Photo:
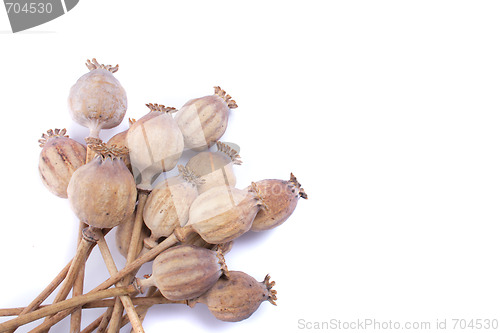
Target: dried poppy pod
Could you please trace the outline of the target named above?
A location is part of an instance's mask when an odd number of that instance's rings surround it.
[[[171,248],[158,255],[153,264],[153,272],[150,278],[137,281],[138,286],[142,289],[147,287],[156,286],[165,298],[172,300],[185,300],[195,298],[201,295],[211,288],[223,274],[227,274],[227,267],[221,251],[216,252],[210,250],[189,245],[180,245]]]
[[[134,212],[129,219],[122,223],[117,226],[115,236],[115,240],[117,248],[120,254],[126,258],[128,253],[133,228],[136,214]],[[140,244],[143,244],[144,239],[148,237],[150,233],[148,228],[144,224],[140,235]],[[143,247],[144,246],[139,246],[138,251],[136,257],[148,250]]]
[[[72,175],[76,169],[85,164],[86,154],[86,150],[85,146],[69,138],[66,134],[66,129],[57,129],[53,130],[48,130],[46,134],[44,133],[39,141],[42,150],[39,159],[39,173],[42,181],[49,191],[61,198],[67,198],[67,187]]]
[[[208,243],[201,238],[197,233],[191,233],[186,236],[182,243],[184,245],[191,245],[217,251],[219,248],[223,254],[226,255],[232,248],[234,242],[232,241],[220,244],[212,244]]]
[[[275,300],[277,300],[276,291],[272,289],[276,282],[270,282],[270,276],[266,275],[264,282],[257,282],[254,278],[243,272],[237,271],[230,271],[228,277],[219,279],[215,285],[207,292],[196,299],[188,301],[188,304],[192,307],[198,303],[206,304],[213,315],[220,320],[230,322],[235,322],[244,320],[251,316],[258,308],[262,302],[267,301],[276,306]]]
[[[139,173],[141,178],[138,188],[146,190],[151,190],[151,184],[154,176],[162,172],[168,171],[174,168],[182,153],[184,148],[184,143],[182,134],[171,114],[177,111],[175,108],[166,107],[162,105],[154,104],[145,104],[150,110],[150,112],[138,120],[129,128],[127,136],[127,144],[133,169]]]
[[[98,138],[101,129],[109,129],[118,126],[123,119],[127,109],[127,98],[125,90],[117,79],[112,75],[119,69],[117,64],[114,68],[110,65],[100,65],[95,58],[91,61],[87,60],[86,64],[90,72],[82,76],[78,80],[72,87],[69,94],[68,103],[71,116],[77,123],[90,129],[90,136]]]
[[[99,228],[111,228],[130,219],[134,211],[137,194],[134,178],[119,156],[127,152],[125,148],[109,147],[103,144],[93,146],[88,147],[97,152],[97,156],[90,162],[79,168],[73,175],[68,186],[68,196],[70,203],[72,209],[79,219],[91,226]]]
[[[191,228],[203,238],[207,243],[218,244],[228,242],[238,237],[249,230],[256,215],[260,208],[265,204],[257,186],[244,190],[224,186],[220,186],[211,189],[198,196],[192,204],[189,213],[189,219],[185,227]],[[190,232],[190,229],[176,229],[177,235],[181,241],[184,237],[183,233]]]
[[[108,146],[112,146],[114,145],[118,147],[127,147],[127,139],[128,129],[115,135],[113,137],[108,140],[107,144]],[[129,170],[132,172],[132,169],[129,152],[122,157],[122,159]],[[129,118],[129,125],[132,126],[132,124],[137,120]]]
[[[217,86],[213,95],[203,97],[190,100],[181,108],[175,118],[178,125],[183,134],[186,147],[197,151],[201,151],[214,145],[222,136],[225,132],[228,124],[229,110],[237,107],[236,102],[223,90]]]
[[[144,241],[147,248],[151,248],[157,245],[158,238],[171,236],[174,229],[187,222],[189,215],[189,208],[198,195],[197,186],[204,181],[189,169],[179,164],[179,175],[177,176],[168,178],[158,184],[149,195],[144,207],[143,214],[144,222],[151,231],[151,236]]]
[[[259,189],[267,205],[267,209],[259,211],[254,220],[251,229],[253,231],[259,231],[268,230],[277,227],[287,220],[293,212],[297,205],[299,198],[307,199],[307,195],[301,185],[297,180],[295,176],[291,172],[289,181],[273,179],[262,180],[255,183]]]
[[[226,144],[219,141],[218,140],[217,145],[218,150],[215,152],[201,152],[191,158],[186,165],[188,167],[203,178],[205,182],[197,187],[200,194],[211,188],[224,185],[234,187],[236,184],[236,178],[233,169],[233,165],[240,165],[241,163],[240,157],[237,151]]]

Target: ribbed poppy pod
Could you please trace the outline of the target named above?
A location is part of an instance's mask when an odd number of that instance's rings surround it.
[[[149,195],[144,207],[143,216],[145,225],[151,230],[151,236],[144,241],[147,248],[151,248],[157,245],[158,238],[170,236],[177,227],[186,223],[189,217],[189,210],[192,203],[198,195],[197,186],[204,181],[200,178],[188,168],[178,164],[179,175],[168,178],[158,183]]]
[[[76,169],[85,164],[86,158],[86,150],[85,146],[70,138],[66,134],[66,129],[57,129],[53,130],[48,130],[39,141],[41,149],[39,160],[39,172],[42,182],[47,188],[51,192],[57,196],[63,198],[68,198],[67,191],[68,184],[72,176]]]
[[[265,204],[257,187],[251,187],[250,189],[242,190],[225,186],[220,186],[206,191],[195,199],[191,206],[189,213],[189,219],[185,227],[177,230],[176,236],[182,241],[184,237],[183,233],[188,233],[190,227],[203,238],[207,243],[218,244],[228,242],[238,237],[249,230],[256,215],[260,208]]]
[[[223,321],[232,322],[241,321],[250,317],[258,308],[262,302],[267,301],[276,306],[275,300],[277,300],[276,291],[272,289],[276,282],[270,282],[270,275],[266,276],[263,282],[259,282],[249,275],[243,272],[237,271],[230,271],[228,277],[219,279],[211,289],[201,296],[193,300],[189,300],[188,304],[192,307],[198,303],[206,304],[213,315],[218,319]]]
[[[206,181],[198,186],[198,190],[200,194],[211,188],[219,186],[226,186],[235,187],[236,183],[236,178],[233,169],[233,165],[240,165],[241,163],[240,157],[237,151],[227,144],[218,141],[217,146],[218,150],[215,152],[201,152],[191,158],[186,165],[188,167],[203,178]]]
[[[153,263],[152,275],[148,278],[136,282],[141,289],[153,286],[157,287],[164,297],[170,300],[185,300],[195,298],[203,294],[213,286],[223,274],[227,274],[227,268],[224,257],[220,251],[217,252],[206,249],[188,245],[179,245],[166,250],[156,257]]]
[[[234,242],[232,241],[220,244],[212,244],[208,243],[201,238],[197,233],[193,232],[193,233],[188,234],[181,244],[186,245],[191,245],[208,249],[216,251],[216,250],[220,249],[223,254],[226,255],[232,248]]]
[[[135,211],[128,220],[122,223],[117,226],[115,236],[116,247],[121,255],[127,258],[129,248],[133,229],[135,218]],[[142,226],[140,237],[140,241],[137,254],[135,257],[139,256],[143,253],[147,251],[142,244],[144,240],[150,235],[149,229],[144,225]]]
[[[291,172],[289,181],[274,179],[268,179],[255,182],[267,205],[267,209],[262,210],[258,212],[253,222],[251,229],[253,231],[260,231],[272,229],[280,225],[288,219],[296,208],[299,198],[307,199],[307,195],[301,185],[297,180],[295,176]]]
[[[88,59],[86,64],[90,72],[80,77],[76,83],[71,88],[68,100],[69,110],[72,117],[77,123],[90,129],[90,136],[98,138],[101,129],[109,129],[118,126],[123,119],[127,109],[127,98],[125,90],[117,79],[112,74],[119,70],[117,64],[114,68],[110,65],[101,65],[94,58],[91,63]]]
[[[223,90],[217,86],[213,95],[203,97],[190,100],[181,108],[175,118],[178,125],[183,134],[186,148],[201,151],[213,146],[222,136],[226,131],[230,109],[238,108],[236,102]]]
[[[98,154],[92,161],[82,166],[74,172],[68,186],[68,197],[72,210],[80,220],[91,226],[99,228],[111,228],[130,219],[134,212],[137,192],[133,176],[119,157],[127,152],[125,148],[109,147],[103,144],[88,147],[96,152]]]
[[[128,129],[115,135],[111,138],[108,140],[107,144],[108,146],[112,146],[114,145],[118,147],[127,147],[127,139]],[[132,169],[129,152],[122,157],[122,159],[129,170],[132,172]],[[129,118],[129,125],[131,126],[136,120],[134,119]]]
[[[171,114],[177,111],[175,108],[166,107],[162,105],[154,104],[145,104],[150,110],[150,112],[138,120],[129,128],[127,136],[127,148],[128,146],[131,162],[137,179],[140,177],[138,188],[145,190],[151,190],[151,185],[154,176],[162,172],[169,171],[175,167],[183,151],[184,147],[183,135],[178,127]]]

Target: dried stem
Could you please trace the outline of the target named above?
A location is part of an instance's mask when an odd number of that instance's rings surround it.
[[[113,275],[90,292],[87,294],[90,294],[98,292],[108,288],[130,274],[135,270],[140,268],[145,263],[153,259],[165,250],[178,243],[180,241],[174,233],[156,246],[126,266],[116,274]],[[40,333],[54,325],[75,311],[77,309],[68,309],[58,313],[38,327],[28,333]],[[179,229],[185,229],[185,227]]]
[[[118,271],[112,257],[111,253],[107,244],[102,234],[98,234],[98,238],[97,243],[105,263],[110,275],[116,274]],[[120,296],[120,299],[123,304],[125,308],[136,333],[144,333],[144,329],[142,328],[142,324],[136,312],[133,304],[129,296]],[[123,287],[124,285],[121,281],[116,284],[117,287]]]
[[[109,289],[74,297],[70,299],[59,302],[37,310],[33,312],[25,314],[13,319],[0,324],[0,332],[7,330],[13,329],[44,317],[52,315],[67,309],[71,309],[78,307],[91,301],[130,294],[136,291],[135,287],[132,285],[129,286]]]
[[[82,295],[83,293],[85,272],[85,263],[82,263],[83,266],[78,273],[73,288],[73,297]],[[81,328],[81,324],[82,312],[81,308],[79,308],[71,315],[70,326],[70,333],[79,333]],[[87,226],[83,221],[79,221],[79,231],[77,243],[77,250],[82,240],[82,236],[84,230]]]
[[[140,248],[141,239],[140,238],[143,225],[143,214],[144,208],[148,195],[148,193],[144,191],[139,191],[139,195],[138,202],[134,224],[128,250],[127,257],[127,263],[131,263],[132,261],[136,259]],[[123,310],[120,304],[116,303],[109,325],[108,333],[115,333],[119,331],[120,323],[121,318]],[[127,284],[131,282],[134,277],[130,275],[123,280]]]
[[[165,298],[158,293],[151,295],[148,289],[148,295],[145,297],[131,297],[133,304],[138,307],[146,306],[150,306],[158,304],[185,304],[185,301],[172,301]],[[84,309],[105,308],[111,307],[114,305],[115,299],[103,299],[101,300],[91,301],[80,306]],[[0,317],[17,316],[24,314],[25,313],[21,313],[29,307],[19,307],[17,308],[8,308],[0,309]],[[45,308],[51,305],[42,305],[38,308]],[[155,288],[149,288],[155,290]]]

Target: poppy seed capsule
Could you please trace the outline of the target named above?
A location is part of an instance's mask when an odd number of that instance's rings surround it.
[[[275,301],[277,300],[276,291],[272,289],[276,282],[270,282],[270,276],[266,275],[264,282],[257,282],[254,278],[243,272],[235,271],[230,271],[228,278],[220,278],[217,282],[209,291],[196,299],[188,301],[188,304],[192,307],[198,303],[206,304],[213,315],[218,319],[223,321],[232,322],[241,321],[248,318],[257,310],[261,303],[267,300],[274,305],[276,305]]]
[[[138,120],[129,128],[127,136],[127,144],[133,169],[137,172],[136,179],[140,175],[141,181],[137,188],[147,190],[151,190],[151,185],[153,177],[159,173],[169,171],[175,167],[183,151],[184,143],[182,134],[171,114],[177,109],[151,103],[146,105],[150,110],[150,112]]]
[[[108,140],[107,144],[108,146],[112,146],[114,145],[118,147],[127,147],[127,137],[128,129],[115,135],[111,138]],[[132,172],[132,169],[129,152],[123,156],[122,155],[122,159],[129,170]],[[129,117],[129,125],[131,126],[135,121],[135,119],[130,119]]]
[[[97,156],[90,162],[77,169],[70,180],[68,187],[68,198],[72,209],[79,219],[91,226],[99,228],[111,228],[130,219],[134,211],[137,194],[135,183],[133,177],[119,156],[123,155],[127,150],[114,147],[108,147],[103,144],[93,146],[88,147],[97,152]]]
[[[211,288],[223,274],[227,274],[227,268],[224,257],[220,251],[217,252],[206,249],[188,245],[179,245],[166,250],[156,257],[153,263],[152,276],[146,279],[136,281],[141,289],[153,286],[156,286],[164,297],[170,300],[185,300],[195,298],[201,295]]]
[[[67,191],[68,184],[75,170],[85,164],[86,154],[86,150],[85,146],[69,138],[66,134],[66,129],[48,130],[46,134],[44,133],[39,141],[41,149],[39,160],[39,173],[42,181],[49,191],[61,198],[68,198]]]
[[[211,188],[219,186],[227,186],[234,187],[236,184],[236,178],[233,169],[233,165],[241,165],[239,153],[228,145],[218,141],[217,144],[218,151],[214,152],[201,152],[191,158],[186,165],[188,167],[203,178],[206,181],[198,186],[199,195]]]
[[[259,189],[267,205],[267,209],[258,212],[253,222],[251,229],[253,231],[260,231],[272,229],[280,225],[288,219],[293,212],[297,205],[299,198],[307,199],[307,195],[293,174],[291,172],[289,181],[273,179],[268,179],[256,182],[255,184]]]
[[[249,230],[257,213],[264,204],[262,197],[257,187],[252,187],[246,190],[242,190],[224,186],[220,186],[206,191],[195,199],[191,206],[189,213],[189,220],[184,228],[176,229],[176,236],[182,241],[184,238],[184,233],[189,233],[191,228],[203,238],[208,243],[216,244],[225,243],[233,240]]]
[[[127,98],[125,90],[117,79],[113,75],[118,69],[118,65],[114,67],[107,65],[100,65],[95,58],[91,61],[87,60],[86,64],[90,72],[80,77],[76,83],[71,88],[68,100],[69,110],[72,117],[77,123],[90,129],[90,136],[98,138],[101,129],[109,129],[118,126],[123,119],[127,109]]]
[[[213,95],[203,97],[190,100],[181,108],[175,118],[178,125],[184,136],[185,147],[197,151],[201,151],[214,145],[222,136],[225,132],[228,124],[229,110],[237,107],[236,102],[223,90],[217,86]]]
[[[146,247],[150,249],[156,245],[159,237],[167,237],[171,235],[174,229],[187,222],[189,215],[189,209],[192,203],[198,195],[197,185],[203,182],[199,177],[186,167],[178,165],[179,175],[174,177],[168,178],[158,184],[149,195],[144,207],[143,216],[145,225],[151,230],[151,236],[144,241]]]

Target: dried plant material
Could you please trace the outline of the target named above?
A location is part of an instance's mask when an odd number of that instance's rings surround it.
[[[204,182],[188,168],[181,165],[178,166],[180,172],[178,176],[168,178],[157,184],[148,197],[143,212],[145,225],[151,230],[151,235],[145,242],[147,248],[151,248],[156,245],[158,238],[170,236],[175,228],[179,227],[187,222],[189,215],[189,210],[192,203],[198,195],[197,185]]]
[[[241,165],[241,160],[237,151],[228,145],[219,141],[218,140],[217,145],[218,150],[215,152],[205,151],[207,152],[201,152],[191,158],[186,165],[188,167],[201,176],[206,181],[197,187],[200,194],[212,188],[219,186],[226,186],[235,187],[236,183],[236,177],[233,170],[233,165]]]
[[[117,248],[120,254],[126,258],[128,253],[129,248],[135,219],[135,212],[129,219],[122,223],[117,226],[115,236],[115,240]],[[149,230],[144,224],[140,235],[140,244],[143,244],[144,239],[148,238],[150,234]],[[137,256],[138,256],[148,250],[142,246],[139,246]]]
[[[214,244],[208,243],[196,233],[189,233],[183,241],[182,244],[187,245],[191,245],[208,249],[216,251],[220,249],[223,254],[225,255],[231,250],[234,243],[233,241],[228,242],[220,244]]]
[[[112,146],[112,148],[102,144],[91,147],[99,153],[92,161],[78,169],[73,175],[68,186],[68,196],[71,207],[78,218],[89,225],[99,228],[111,228],[130,219],[134,211],[137,194],[135,183],[132,175],[125,165],[123,161],[116,156],[126,153],[126,149]]]
[[[90,136],[98,138],[101,129],[109,129],[118,126],[123,119],[127,108],[127,97],[124,89],[118,80],[114,77],[113,73],[117,71],[118,65],[114,67],[107,65],[101,65],[95,59],[86,62],[90,72],[79,78],[75,84],[71,88],[68,100],[69,110],[72,117],[77,123],[90,129]]]
[[[174,168],[184,149],[184,143],[182,134],[171,114],[176,109],[164,107],[164,105],[151,104],[146,104],[151,111],[131,125],[127,135],[127,146],[130,150],[130,158],[134,172],[137,172],[136,178],[140,176],[141,182],[137,187],[146,190],[151,190],[151,185],[153,177],[162,172],[168,171]]]
[[[275,283],[270,281],[270,276],[266,275],[264,282],[257,282],[254,278],[243,272],[237,271],[230,271],[228,278],[220,278],[214,286],[207,292],[196,299],[189,301],[189,305],[192,307],[198,303],[206,304],[213,315],[218,319],[223,321],[232,322],[241,321],[250,317],[258,308],[262,302],[268,301],[274,305],[276,305],[275,301],[277,300],[276,291],[272,289]]]
[[[215,91],[214,95],[207,96],[190,100],[180,109],[175,118],[178,125],[184,136],[184,140],[186,148],[201,151],[211,147],[219,140],[226,131],[230,109],[238,108],[236,102],[223,90],[219,87],[214,87]]]
[[[253,222],[251,229],[253,231],[260,231],[272,229],[280,225],[288,219],[296,208],[299,198],[307,199],[307,195],[293,174],[291,174],[289,181],[273,179],[262,180],[255,183],[255,184],[259,189],[268,208],[258,212]]]
[[[249,230],[257,213],[264,204],[257,188],[242,190],[224,186],[220,186],[211,189],[198,196],[192,204],[189,213],[189,219],[186,225],[192,227],[207,243],[218,244],[228,242],[238,237]]]
[[[118,133],[108,140],[107,144],[108,146],[127,147],[127,136],[128,130],[125,130],[125,131]],[[129,152],[126,152],[128,153],[123,156],[122,155],[122,159],[129,170],[132,172],[132,168],[130,158]]]
[[[86,154],[86,150],[85,146],[69,138],[66,134],[66,129],[49,130],[43,134],[39,142],[42,149],[40,153],[38,170],[43,184],[55,195],[62,198],[68,198],[67,191],[68,184],[72,176],[76,169],[85,164]]]
[[[164,297],[170,300],[183,300],[195,298],[201,295],[211,288],[223,274],[227,274],[227,267],[221,251],[216,252],[206,249],[188,245],[180,245],[171,248],[165,251],[156,258],[153,263],[153,274],[147,279],[138,281],[138,285],[142,289],[153,286],[157,287]]]

